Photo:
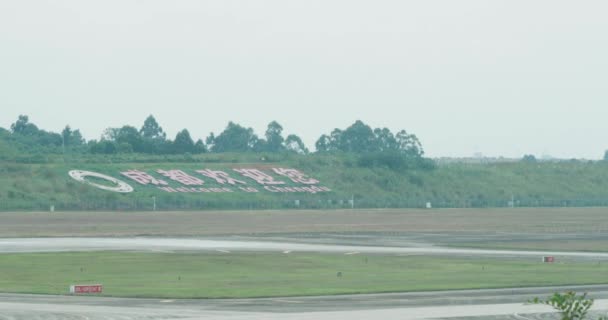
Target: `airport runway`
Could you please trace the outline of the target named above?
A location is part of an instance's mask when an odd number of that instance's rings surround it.
[[[397,319],[510,320],[543,319],[557,319],[551,308],[540,305],[530,305],[522,303],[536,297],[546,297],[557,291],[573,290],[577,292],[589,292],[591,297],[597,298],[594,309],[605,313],[608,309],[608,285],[592,286],[528,288],[382,294],[254,299],[163,300],[153,299],[130,299],[97,297],[0,294],[0,320],[50,319],[128,320],[203,319],[236,320],[247,319],[328,320],[381,318],[385,320]],[[273,241],[257,241],[180,238],[11,238],[0,240],[0,253],[118,250],[129,251],[252,251],[358,253],[477,256],[524,257],[538,257],[549,255],[571,259],[608,260],[608,253],[493,250],[446,248],[414,243],[410,246],[369,246]]]
[[[551,308],[541,305],[533,305],[522,303],[536,296],[544,297],[555,291],[575,290],[580,292],[587,291],[594,297],[602,297],[594,303],[594,311],[607,313],[608,307],[608,286],[579,286],[569,287],[481,290],[466,290],[458,291],[334,296],[322,297],[303,297],[251,299],[183,300],[129,299],[94,297],[0,294],[0,319],[7,320],[46,319],[83,319],[98,320],[119,319],[123,320],[140,319],[185,319],[189,320],[202,319],[236,320],[247,319],[280,319],[293,320],[316,319],[320,320],[369,319],[381,318],[385,320],[400,319],[494,319],[498,320],[517,319],[557,319]]]
[[[0,253],[31,252],[97,251],[108,250],[137,251],[246,251],[309,252],[358,253],[405,254],[422,255],[481,256],[522,257],[534,257],[551,256],[581,259],[608,260],[608,252],[568,252],[536,251],[506,250],[471,249],[450,248],[430,246],[417,246],[409,247],[341,245],[264,241],[239,241],[180,238],[11,238],[9,239],[0,239]]]

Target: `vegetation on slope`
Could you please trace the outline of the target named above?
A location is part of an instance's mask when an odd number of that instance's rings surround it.
[[[405,166],[394,168],[388,165],[367,166],[361,162],[361,156],[352,154],[329,155],[263,154],[225,154],[196,155],[185,157],[168,156],[152,157],[137,155],[108,157],[104,156],[90,156],[66,158],[66,162],[31,164],[0,162],[0,210],[47,210],[51,204],[59,210],[103,209],[152,210],[151,197],[155,197],[159,209],[262,209],[285,208],[337,208],[352,207],[348,201],[354,198],[354,207],[363,208],[424,207],[428,201],[434,207],[566,206],[591,206],[608,205],[608,164],[604,162],[528,162],[481,164],[467,164],[459,163],[434,167],[417,166],[411,167]],[[156,171],[178,169],[198,178],[196,170],[206,169],[221,170],[241,179],[232,168],[259,168],[268,173],[271,167],[294,168],[319,181],[319,185],[327,187],[333,191],[313,194],[300,192],[290,193],[275,193],[263,191],[256,193],[166,193],[152,186],[143,186],[121,175],[123,171],[137,169],[162,178]],[[134,186],[136,191],[127,195],[105,191],[77,182],[67,175],[73,169],[94,171],[120,179]],[[222,187],[209,179],[205,179],[205,187]],[[289,179],[273,175],[291,185]]]
[[[415,135],[402,131],[395,134],[385,128],[373,129],[360,121],[345,129],[336,129],[318,139],[315,153],[310,152],[296,135],[283,138],[281,125],[273,121],[261,139],[251,129],[232,123],[218,135],[211,134],[205,141],[193,142],[187,130],[183,130],[171,141],[151,115],[140,129],[129,126],[107,129],[101,140],[85,142],[78,130],[66,127],[61,134],[41,130],[23,115],[7,130],[0,128],[0,210],[48,210],[52,205],[58,210],[152,210],[154,198],[158,209],[239,209],[308,208],[377,208],[424,207],[429,203],[434,207],[570,206],[589,206],[608,205],[608,165],[604,162],[569,161],[563,162],[540,162],[529,155],[519,162],[478,164],[452,163],[437,166],[434,161],[423,157],[423,148]],[[205,169],[220,170],[234,175],[237,168],[256,168],[272,175],[272,168],[294,168],[317,180],[332,191],[315,193],[299,192],[276,193],[265,191],[254,193],[237,192],[205,194],[161,191],[154,186],[143,186],[127,179],[136,188],[134,193],[121,194],[100,190],[72,179],[67,175],[70,170],[90,170],[124,180],[123,171],[139,170],[159,177],[157,171],[177,169],[202,179],[195,171]],[[205,187],[216,188],[225,187],[207,178]],[[285,186],[297,186],[284,177],[273,176],[286,182]]]

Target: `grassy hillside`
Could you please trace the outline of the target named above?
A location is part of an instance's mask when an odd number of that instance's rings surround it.
[[[507,206],[513,195],[517,206],[589,206],[608,205],[608,163],[575,161],[561,162],[474,164],[460,164],[440,165],[433,169],[404,169],[394,170],[383,167],[362,167],[356,156],[307,155],[210,154],[197,156],[164,156],[92,157],[46,159],[35,163],[0,162],[0,210],[47,210],[51,204],[58,210],[106,209],[129,210],[152,210],[152,196],[156,197],[157,209],[224,209],[321,208],[333,208],[350,207],[348,200],[354,196],[355,206],[371,208],[400,207],[423,207],[428,200],[435,207],[496,207]],[[227,193],[167,193],[149,185],[144,186],[121,176],[120,172],[132,169],[141,170],[163,179],[176,188],[182,185],[158,174],[156,170],[180,169],[205,181],[204,188],[223,187],[212,180],[198,174],[194,170],[208,169],[225,171],[233,177],[259,189],[258,193],[237,192]],[[303,192],[275,193],[264,190],[253,181],[234,172],[232,168],[257,168],[279,180],[285,181],[287,186],[299,186],[286,178],[272,173],[272,167],[294,168],[320,181],[319,185],[327,187],[333,191],[313,194]],[[120,194],[101,190],[71,179],[67,172],[74,169],[95,171],[123,180],[136,188],[132,194]]]

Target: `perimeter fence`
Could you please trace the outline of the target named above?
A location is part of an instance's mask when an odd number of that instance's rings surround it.
[[[194,210],[260,210],[283,209],[344,209],[421,208],[496,208],[519,207],[608,207],[608,199],[528,199],[502,200],[434,200],[408,199],[398,200],[376,199],[319,199],[299,199],[253,200],[249,201],[241,200],[181,199],[153,199],[149,197],[143,198],[132,198],[105,200],[45,201],[24,201],[0,200],[0,211],[101,211],[105,210],[116,211],[145,211]]]

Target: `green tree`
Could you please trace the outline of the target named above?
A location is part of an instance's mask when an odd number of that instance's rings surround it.
[[[255,134],[252,128],[246,128],[232,122],[229,123],[225,130],[217,136],[211,135],[207,138],[207,142],[212,152],[242,152],[253,151],[259,142],[259,138]]]
[[[85,144],[86,142],[82,136],[79,130],[72,130],[68,124],[64,129],[61,134],[63,140],[63,144],[67,147],[68,146],[80,146]]]
[[[89,141],[88,145],[90,153],[95,154],[116,154],[118,151],[118,146],[114,141],[106,140],[102,139],[102,140],[98,142],[99,141],[93,140]]]
[[[353,125],[344,130],[339,138],[339,150],[346,152],[362,153],[367,152],[375,152],[381,150],[371,127],[370,127],[358,119]]]
[[[551,306],[559,312],[562,320],[579,320],[586,319],[589,310],[595,301],[591,298],[587,298],[587,293],[580,295],[570,291],[571,292],[560,293],[556,293],[547,300],[542,300],[538,298],[535,298],[529,302],[536,304],[543,304]],[[597,319],[599,320],[606,320],[607,318],[602,316]]]
[[[201,153],[205,153],[208,151],[206,146],[202,140],[203,139],[198,139],[195,144],[194,147],[194,153],[200,154]]]
[[[521,161],[523,162],[534,163],[538,160],[536,158],[535,156],[530,154],[525,154],[527,155],[524,155]]]
[[[142,152],[146,153],[155,154],[159,154],[168,152],[170,148],[168,147],[169,143],[166,138],[166,134],[153,116],[152,114],[146,118],[142,127],[139,131],[143,141]]]
[[[324,134],[317,140],[315,144],[315,148],[317,152],[327,152],[332,151],[331,148],[331,139],[329,135]]]
[[[144,152],[144,141],[139,132],[135,127],[127,125],[120,128],[109,128],[105,130],[104,136],[101,140],[106,140],[116,142],[117,145],[124,145],[118,149],[120,150],[129,150],[129,148],[125,148],[124,144],[130,145],[133,152]]]
[[[383,130],[379,129],[377,133],[370,127],[358,119],[356,122],[344,130],[334,129],[329,136],[324,135],[316,142],[317,151],[321,152],[336,151],[356,153],[376,152],[382,150],[377,134],[382,134]]]
[[[265,133],[266,141],[263,151],[273,152],[277,152],[281,151],[285,149],[284,142],[285,141],[282,135],[283,128],[277,121],[273,121],[267,125],[267,129]]]
[[[409,134],[404,130],[402,130],[396,134],[396,138],[398,151],[406,155],[416,157],[422,157],[424,153],[422,146],[416,135]]]
[[[58,147],[62,145],[62,138],[60,134],[39,129],[35,124],[29,122],[29,117],[25,115],[20,115],[17,121],[11,125],[11,130],[14,136],[19,143],[29,148],[41,146],[50,147]]]
[[[172,146],[173,152],[178,153],[194,153],[195,149],[195,145],[193,140],[190,135],[189,131],[186,129],[181,130],[183,131],[178,132],[176,136]]]
[[[149,115],[145,120],[143,125],[139,132],[144,139],[151,139],[166,140],[166,134],[156,120],[153,115]]]
[[[305,145],[302,141],[301,138],[296,135],[292,134],[287,136],[285,140],[285,148],[287,151],[294,152],[298,154],[308,154],[309,152]]]
[[[391,131],[387,128],[375,128],[374,131],[374,135],[380,151],[394,151],[398,150],[398,143],[395,137]]]
[[[31,136],[36,135],[38,134],[39,130],[37,126],[32,123],[29,122],[29,117],[26,115],[19,115],[18,120],[14,123],[11,126],[11,130],[14,134],[27,135]]]

